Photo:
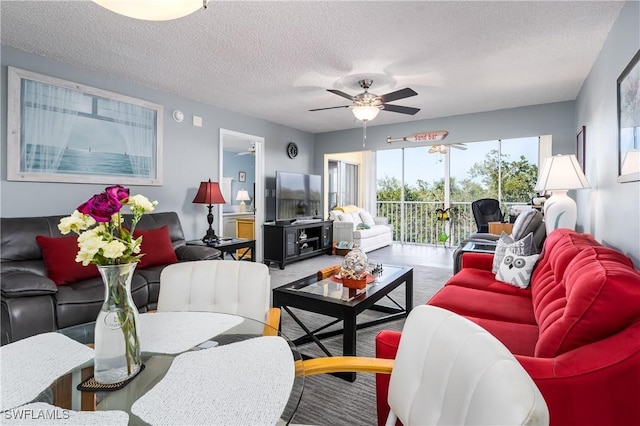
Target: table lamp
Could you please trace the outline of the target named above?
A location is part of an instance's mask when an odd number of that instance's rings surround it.
[[[245,201],[249,201],[250,199],[249,194],[248,196],[248,191],[247,191],[243,189],[239,190],[237,194],[236,201],[241,201],[240,206],[240,212],[245,212],[246,210],[246,206]]]
[[[223,197],[218,182],[212,182],[209,178],[208,182],[201,182],[197,193],[192,203],[208,204],[208,212],[207,219],[209,226],[205,236],[203,237],[202,241],[207,244],[216,243],[220,240],[216,235],[212,227],[214,216],[213,218],[212,210],[213,204],[223,204],[226,202]]]
[[[558,155],[549,157],[545,160],[541,174],[535,187],[535,191],[551,191],[552,195],[544,204],[544,217],[547,236],[555,229],[562,228],[575,229],[577,214],[577,207],[575,201],[567,195],[567,190],[578,189],[586,189],[591,187],[584,175],[575,155]]]

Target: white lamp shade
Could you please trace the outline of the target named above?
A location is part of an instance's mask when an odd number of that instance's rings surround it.
[[[621,174],[627,175],[628,174],[640,173],[640,150],[636,150],[630,151],[625,152],[622,162],[621,167]]]
[[[575,155],[555,155],[557,156],[548,157],[545,161],[535,188],[536,191],[548,191],[561,190],[582,189],[591,188],[583,172],[582,171]]]
[[[208,0],[92,0],[97,4],[116,13],[136,19],[154,21],[165,21],[180,18],[206,7]]]
[[[554,229],[562,228],[575,229],[577,217],[577,207],[575,201],[567,195],[567,190],[576,189],[582,189],[591,188],[579,165],[575,155],[557,155],[546,158],[535,189],[537,191],[553,191],[553,195],[544,203],[544,217],[546,232],[548,236]]]
[[[248,194],[248,191],[244,190],[239,190],[237,194],[236,201],[246,201],[250,200],[250,198]]]
[[[363,121],[369,121],[374,119],[378,114],[380,110],[378,107],[369,105],[365,105],[361,106],[357,106],[352,109],[352,111],[356,119]]]

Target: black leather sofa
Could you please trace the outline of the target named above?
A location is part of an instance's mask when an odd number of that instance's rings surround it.
[[[100,276],[58,286],[47,276],[47,271],[36,236],[61,237],[57,226],[62,216],[0,218],[1,252],[0,274],[1,284],[1,302],[0,307],[1,343],[5,344],[37,334],[58,330],[80,341],[90,341],[93,335],[93,325],[104,299],[104,287]],[[136,229],[147,230],[167,226],[172,244],[178,261],[188,261],[218,259],[221,254],[220,250],[204,246],[187,246],[178,215],[174,212],[144,214]],[[157,309],[161,270],[167,265],[158,265],[143,269],[137,269],[132,280],[132,297],[140,312]],[[130,218],[125,214],[125,221]]]

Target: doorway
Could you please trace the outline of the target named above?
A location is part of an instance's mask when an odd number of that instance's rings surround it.
[[[329,160],[328,165],[328,191],[329,211],[337,206],[354,205],[358,205],[360,200],[359,189],[359,165],[354,163],[338,160]]]
[[[254,220],[253,237],[256,241],[254,257],[256,262],[263,262],[263,239],[262,230],[265,217],[265,200],[263,195],[265,186],[264,167],[264,137],[252,135],[221,128],[219,136],[219,181],[226,203],[218,206],[218,235],[226,237],[236,237],[238,219],[244,223],[242,229],[246,230],[247,220]],[[246,233],[239,236],[246,238]]]

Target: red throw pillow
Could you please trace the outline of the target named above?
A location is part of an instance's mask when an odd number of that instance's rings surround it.
[[[99,272],[96,266],[92,264],[85,266],[75,260],[78,251],[77,236],[67,237],[57,237],[57,238],[38,235],[36,241],[41,250],[48,276],[52,280],[58,285],[65,285],[77,281],[99,276]]]
[[[158,265],[165,265],[179,262],[178,261],[169,233],[168,227],[166,225],[160,228],[144,230],[136,229],[133,234],[134,238],[142,237],[141,253],[145,254],[141,259],[137,267],[138,269],[142,269]]]

